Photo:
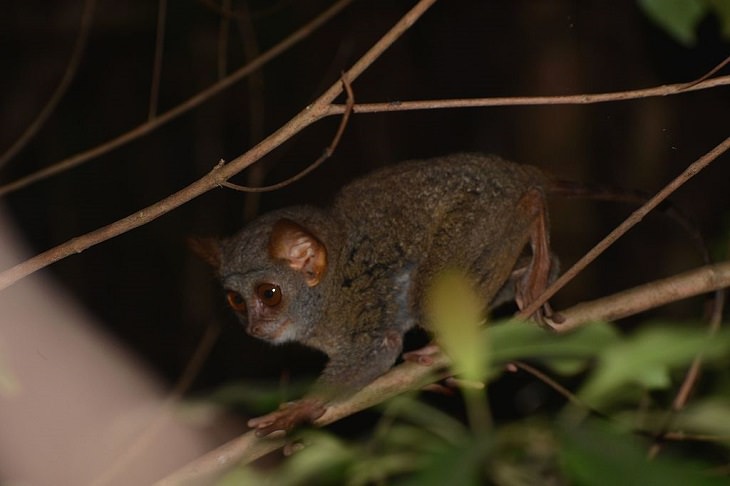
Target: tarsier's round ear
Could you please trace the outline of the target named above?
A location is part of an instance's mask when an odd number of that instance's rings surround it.
[[[288,219],[281,219],[274,224],[269,241],[269,253],[272,258],[286,261],[291,268],[304,274],[307,285],[311,287],[316,286],[320,281],[327,267],[327,254],[325,246],[312,234],[300,225]]]
[[[192,236],[187,238],[187,247],[202,260],[210,265],[216,270],[220,269],[221,261],[221,242],[219,239],[211,237],[200,237]]]

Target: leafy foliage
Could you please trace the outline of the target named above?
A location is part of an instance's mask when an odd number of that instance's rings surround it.
[[[456,275],[447,275],[434,290],[453,299],[449,312],[433,313],[434,318],[444,317],[437,333],[448,353],[458,355],[461,348],[469,357],[455,360],[455,369],[492,381],[501,375],[507,363],[525,359],[556,377],[577,384],[576,398],[594,408],[590,409],[569,403],[555,410],[545,409],[542,413],[478,427],[469,418],[468,425],[451,414],[421,401],[416,394],[396,398],[381,406],[381,418],[369,437],[346,441],[324,430],[305,431],[301,438],[308,446],[285,460],[281,466],[265,474],[248,468],[234,471],[219,484],[262,484],[281,485],[328,484],[471,485],[492,484],[510,486],[542,484],[560,485],[567,484],[611,485],[620,484],[704,485],[727,484],[727,478],[711,474],[712,466],[702,457],[687,457],[671,446],[654,460],[646,459],[652,436],[665,429],[667,404],[658,397],[647,400],[647,393],[670,389],[696,356],[702,355],[707,367],[716,369],[720,391],[730,380],[726,366],[730,352],[730,333],[723,332],[709,338],[704,327],[652,322],[634,332],[622,333],[609,323],[598,322],[564,335],[549,333],[528,323],[512,320],[476,329],[471,297]],[[673,417],[671,429],[712,438],[713,458],[730,462],[730,396],[707,388],[707,397],[697,397],[690,407]],[[483,413],[489,413],[485,400],[472,402],[464,394],[466,408],[481,403]],[[452,316],[456,315],[472,323],[458,323]],[[464,332],[470,340],[451,334]]]
[[[726,0],[639,0],[639,4],[649,18],[664,30],[678,42],[686,46],[693,46],[696,42],[696,31],[700,22],[709,14],[716,15],[721,25],[722,32],[725,37],[730,38],[730,3]]]
[[[582,484],[613,486],[617,484],[719,486],[727,484],[727,478],[713,477],[706,472],[706,466],[696,462],[675,460],[675,458],[661,457],[652,461],[646,460],[646,446],[635,438],[608,426],[591,421],[584,425],[564,431],[562,435],[560,456],[564,469],[575,483]]]

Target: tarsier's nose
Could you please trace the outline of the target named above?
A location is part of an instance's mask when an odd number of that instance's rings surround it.
[[[250,329],[252,335],[258,337],[262,337],[265,335],[265,331],[263,327],[258,325],[254,326]]]

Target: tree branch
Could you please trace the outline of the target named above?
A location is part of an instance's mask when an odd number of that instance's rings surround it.
[[[251,62],[240,68],[228,76],[173,108],[123,134],[116,137],[102,144],[64,159],[59,162],[0,187],[0,196],[13,192],[32,184],[68,170],[109,152],[149,133],[208,100],[258,69],[311,34],[350,4],[354,0],[340,0],[317,17],[293,33]]]
[[[626,290],[610,296],[579,304],[561,312],[566,320],[555,329],[560,333],[568,332],[591,322],[613,320],[631,315],[672,302],[730,286],[730,261],[702,267],[684,273]],[[408,391],[418,389],[425,385],[439,380],[449,373],[441,372],[448,364],[448,360],[442,353],[433,355],[433,366],[427,366],[406,362],[394,368],[346,400],[331,404],[323,416],[315,422],[315,426],[324,426]],[[281,438],[257,438],[254,432],[250,431],[195,460],[157,483],[156,486],[184,485],[188,486],[210,484],[217,477],[225,473],[225,469],[238,464],[251,462],[284,446],[287,440]]]
[[[479,107],[561,105],[583,105],[677,95],[682,93],[730,85],[730,75],[702,81],[687,87],[687,83],[678,83],[649,88],[606,93],[551,96],[501,97],[463,99],[453,99],[406,101],[397,101],[376,103],[356,104],[354,108],[355,113],[374,113],[440,109]],[[346,105],[332,105],[332,114],[338,114],[346,110]]]
[[[306,127],[320,119],[331,114],[330,105],[343,89],[342,83],[338,80],[312,104],[307,107],[283,126],[252,149],[225,165],[218,164],[208,174],[181,190],[135,213],[113,223],[57,246],[10,268],[0,274],[0,291],[30,274],[72,254],[81,252],[97,244],[145,224],[220,185],[274,149]],[[420,0],[405,16],[372,47],[345,73],[344,78],[352,82],[410,27],[437,0]]]
[[[730,76],[723,76],[696,83],[689,87],[686,82],[643,89],[605,93],[556,96],[498,97],[490,98],[400,101],[358,104],[353,107],[353,113],[373,113],[441,109],[507,106],[580,105],[630,100],[673,95],[730,85]],[[70,157],[48,167],[0,187],[0,197],[75,167],[120,147],[150,132],[200,104],[256,69],[276,55],[270,55],[276,48],[277,54],[290,46],[288,42],[296,33],[249,64],[185,102],[152,120],[103,144]],[[348,109],[347,105],[331,104],[325,116],[342,114]],[[318,20],[319,18],[301,29],[305,30]],[[353,0],[342,0],[346,3]],[[286,47],[279,47],[286,43]]]
[[[677,275],[649,283],[605,297],[576,305],[559,313],[564,317],[564,321],[553,326],[556,331],[561,333],[571,331],[584,324],[598,320],[604,320],[613,321],[673,302],[694,296],[725,288],[730,286],[730,261],[702,267]]]
[[[634,212],[589,251],[553,283],[533,302],[519,313],[523,317],[531,316],[548,300],[617,240],[643,219],[646,215],[663,201],[673,192],[729,149],[730,149],[730,137],[728,137],[702,157],[693,163],[681,174],[668,184],[660,191]],[[559,322],[556,327],[561,327]]]

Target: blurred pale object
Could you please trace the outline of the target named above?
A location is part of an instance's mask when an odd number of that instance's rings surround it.
[[[214,447],[225,439],[209,429],[201,430],[183,422],[165,402],[164,389],[146,370],[108,336],[100,332],[92,317],[85,313],[66,295],[50,282],[34,275],[0,293],[0,485],[51,486],[98,484],[133,485],[148,484]],[[9,219],[0,210],[0,268],[8,268],[23,259]],[[150,426],[156,429],[138,439]]]

